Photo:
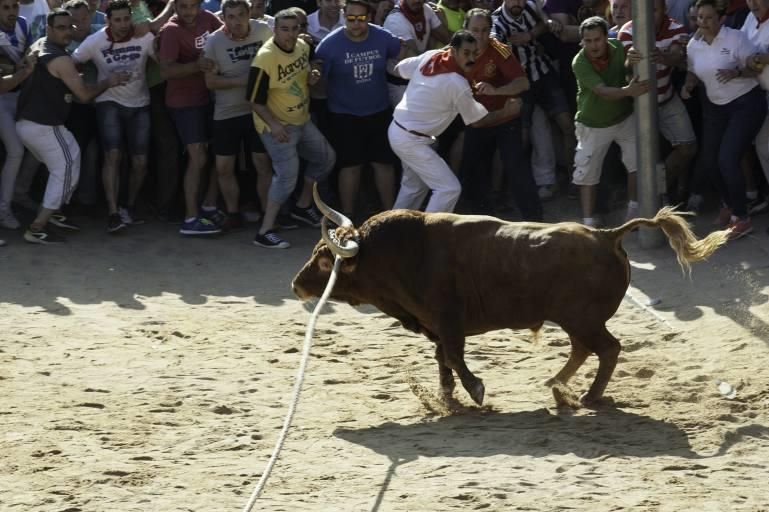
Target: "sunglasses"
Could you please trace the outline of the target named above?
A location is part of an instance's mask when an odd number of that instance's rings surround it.
[[[368,15],[348,15],[346,16],[345,17],[346,21],[351,22],[351,23],[357,21],[362,23],[368,21]]]

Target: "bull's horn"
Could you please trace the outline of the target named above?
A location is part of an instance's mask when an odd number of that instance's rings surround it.
[[[322,237],[331,251],[342,258],[351,258],[357,255],[359,248],[358,243],[353,240],[349,239],[345,241],[343,246],[335,236],[332,237],[329,233],[328,219],[324,216],[321,223],[321,229]]]
[[[344,227],[354,227],[353,222],[347,217],[331,208],[322,201],[318,192],[317,182],[315,182],[313,186],[313,196],[316,205],[323,215],[329,218],[333,222],[339,226]]]

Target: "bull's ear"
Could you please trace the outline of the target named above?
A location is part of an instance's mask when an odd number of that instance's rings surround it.
[[[318,265],[321,271],[326,272],[331,272],[333,268],[333,260],[326,255],[322,255],[318,257]]]

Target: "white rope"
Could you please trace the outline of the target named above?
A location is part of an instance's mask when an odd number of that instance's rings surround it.
[[[271,456],[261,477],[242,512],[250,512],[263,489],[285,441],[294,414],[298,403],[308,359],[317,318],[333,289],[342,260],[341,256],[336,256],[333,269],[326,287],[310,318],[305,336],[302,356],[294,387],[293,396],[289,409],[284,421],[284,425]]]
[[[677,332],[675,328],[664,318],[655,311],[638,301],[631,293],[629,289],[625,292],[625,298],[635,305],[648,313],[654,317],[658,321],[664,325],[673,332]]]

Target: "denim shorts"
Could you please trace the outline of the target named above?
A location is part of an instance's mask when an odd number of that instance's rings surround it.
[[[96,102],[96,114],[102,146],[105,151],[122,148],[124,140],[128,146],[128,152],[132,155],[144,155],[148,154],[150,135],[150,107],[127,107],[112,101]]]

